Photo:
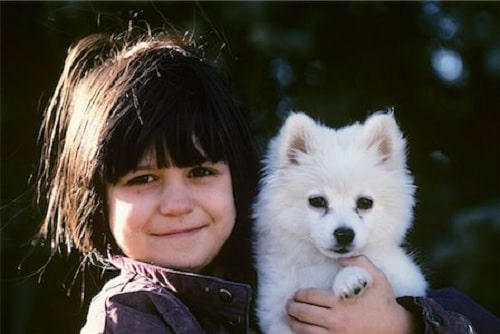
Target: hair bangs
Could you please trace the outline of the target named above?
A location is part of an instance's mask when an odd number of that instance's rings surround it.
[[[121,105],[116,124],[110,126],[110,142],[105,165],[108,169],[105,175],[107,181],[113,183],[128,172],[136,168],[145,154],[151,154],[156,160],[157,167],[164,168],[172,166],[183,167],[198,165],[206,161],[216,162],[221,161],[228,161],[228,156],[232,150],[231,139],[225,120],[221,115],[223,108],[230,108],[222,88],[222,83],[212,80],[210,71],[206,65],[193,58],[191,63],[181,67],[177,62],[175,67],[168,63],[159,65],[156,76],[138,88],[133,90]]]

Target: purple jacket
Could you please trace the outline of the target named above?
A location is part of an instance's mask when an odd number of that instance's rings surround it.
[[[80,334],[113,333],[144,333],[148,334],[171,333],[254,333],[249,322],[251,289],[248,285],[223,280],[218,278],[179,272],[135,261],[122,257],[115,257],[112,263],[122,270],[120,275],[108,281],[99,294],[92,300],[85,325]],[[465,333],[496,334],[500,333],[500,321],[466,297],[451,289],[431,291],[428,298],[404,297],[399,299],[400,303],[415,314],[421,315],[423,333]]]
[[[184,333],[194,334],[201,333],[249,333],[249,319],[251,295],[251,289],[248,285],[226,281],[218,278],[174,271],[148,264],[134,261],[124,257],[116,257],[112,259],[114,265],[121,269],[120,275],[108,281],[98,295],[94,297],[89,308],[86,325],[81,330],[80,334],[115,333],[143,333],[147,334]]]

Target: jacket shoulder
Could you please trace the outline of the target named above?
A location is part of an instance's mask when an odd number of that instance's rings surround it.
[[[109,281],[93,299],[90,305],[85,326],[81,330],[80,334],[93,333],[146,333],[150,334],[186,332],[193,333],[203,333],[202,329],[191,312],[173,293],[137,276],[121,275]]]
[[[117,294],[112,296],[107,299],[105,305],[106,312],[105,321],[105,333],[112,333],[132,333],[146,333],[150,334],[163,333],[203,333],[203,330],[194,316],[191,312],[177,297],[170,293],[160,293],[152,291],[134,291]]]

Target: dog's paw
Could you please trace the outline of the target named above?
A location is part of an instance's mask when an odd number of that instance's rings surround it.
[[[372,278],[370,274],[364,269],[359,267],[351,266],[350,267],[346,267],[339,271],[335,279],[333,286],[333,290],[336,296],[340,298],[347,299],[353,298],[360,294],[366,287],[372,283]]]

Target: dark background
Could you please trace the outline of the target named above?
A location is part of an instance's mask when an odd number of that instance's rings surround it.
[[[37,163],[37,133],[42,109],[54,87],[68,46],[86,34],[146,20],[153,26],[171,24],[183,31],[192,27],[208,41],[225,42],[221,55],[255,121],[253,125],[263,144],[275,132],[288,109],[301,109],[335,127],[363,119],[371,112],[391,105],[409,141],[409,164],[418,185],[415,227],[409,238],[434,288],[452,286],[467,294],[496,314],[500,315],[500,201],[499,153],[500,65],[500,4],[493,2],[335,2],[202,2],[197,4],[188,2],[1,2],[1,256],[1,333],[76,333],[84,318],[89,299],[102,285],[102,276],[96,269],[74,279],[79,264],[77,256],[54,257],[41,276],[35,272],[47,262],[48,250],[30,247],[30,238],[34,235],[40,216],[31,206],[29,179]]]

